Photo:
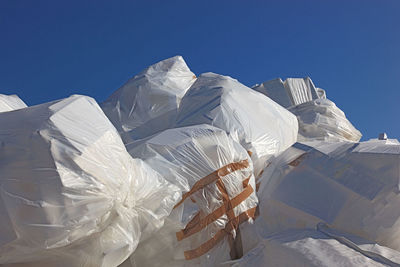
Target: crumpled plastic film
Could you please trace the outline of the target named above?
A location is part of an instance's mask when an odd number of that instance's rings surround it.
[[[260,200],[260,220],[264,234],[276,232],[293,228],[312,228],[320,222],[324,222],[335,229],[349,233],[396,250],[400,250],[400,212],[398,208],[400,204],[399,184],[400,178],[400,143],[388,140],[372,140],[365,142],[358,143],[346,142],[312,142],[305,144],[297,143],[281,155],[266,168],[261,178],[261,184],[258,196]]]
[[[5,112],[23,108],[27,107],[27,105],[16,95],[8,95],[0,94],[0,112]]]
[[[271,156],[276,155],[288,148],[297,140],[298,124],[296,117],[285,109],[264,95],[257,92],[243,85],[233,78],[212,73],[206,73],[199,76],[182,100],[178,115],[177,124],[178,127],[200,124],[209,124],[224,130],[228,133],[228,135],[241,144],[251,155],[256,175],[264,168],[268,160]]]
[[[307,77],[305,78],[288,78],[283,82],[280,78],[268,81],[260,85],[253,86],[253,89],[269,97],[276,102],[285,107],[297,117],[299,126],[298,141],[311,141],[315,140],[334,141],[347,141],[358,142],[362,135],[351,123],[346,117],[343,111],[338,108],[333,102],[327,99],[325,90],[315,87],[311,79]]]
[[[240,267],[289,266],[297,267],[308,266],[316,267],[325,266],[350,266],[354,267],[363,266],[369,266],[373,267],[380,266],[387,266],[396,267],[400,265],[400,252],[380,245],[358,237],[335,231],[335,234],[319,229],[296,229],[276,233],[267,237],[256,247],[242,258],[234,262],[230,262],[229,266]]]
[[[309,77],[305,78],[289,78],[283,81],[279,78],[273,80],[267,81],[261,84],[253,86],[252,88],[257,91],[268,96],[270,98],[286,108],[297,105],[314,100],[320,98],[326,98],[325,90],[315,87],[312,81]]]
[[[362,135],[347,119],[343,111],[342,111],[331,101],[327,99],[317,99],[312,101],[308,102],[289,108],[290,111],[297,116],[299,123],[299,135],[298,140],[301,141],[319,140],[332,141],[349,141],[358,142]]]
[[[110,96],[101,106],[105,113],[120,133],[125,144],[136,140],[141,139],[168,128],[174,125],[176,117],[176,113],[182,98],[186,92],[196,79],[196,76],[190,70],[181,56],[177,56],[161,61],[151,66],[132,78]]]
[[[258,202],[255,192],[256,187],[253,172],[252,162],[246,150],[228,136],[223,130],[207,125],[192,126],[167,130],[137,144],[131,144],[126,147],[132,156],[141,158],[163,175],[165,179],[179,187],[184,193],[181,201],[177,202],[172,212],[161,229],[148,239],[141,242],[131,258],[133,266],[191,266],[195,265],[206,266],[214,266],[228,259],[239,257],[248,250],[245,236],[240,240],[240,232],[254,219]]]
[[[118,133],[92,98],[76,95],[65,99],[19,110],[0,114],[0,125],[8,125],[0,130],[0,226],[0,264],[11,266],[116,266],[127,258],[135,249],[143,232],[150,232],[162,226],[164,217],[168,215],[173,205],[180,197],[180,189],[169,183],[142,161],[131,157],[127,152]],[[146,227],[148,219],[153,226]]]

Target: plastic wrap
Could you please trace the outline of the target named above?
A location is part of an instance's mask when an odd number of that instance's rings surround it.
[[[276,155],[292,145],[297,139],[298,125],[296,117],[285,109],[264,95],[257,92],[243,85],[236,80],[227,76],[223,76],[211,73],[205,73],[200,76],[192,86],[182,100],[178,116],[177,124],[179,127],[200,124],[204,123],[212,125],[224,130],[235,140],[239,142],[251,155],[254,165],[256,176],[265,166],[267,161],[272,155]]]
[[[326,99],[325,90],[315,87],[312,81],[309,77],[305,78],[287,78],[284,82],[279,78],[265,82],[260,85],[253,86],[253,89],[269,97],[281,105],[287,108],[293,106],[297,105],[317,99],[325,97]]]
[[[141,160],[132,158],[127,152],[117,132],[92,97],[72,96],[62,100],[0,114],[0,125],[8,125],[0,130],[0,265],[9,266],[116,266],[125,260],[135,249],[143,232],[148,234],[162,226],[164,217],[168,216],[174,204],[181,196],[179,188],[169,183]]]
[[[27,107],[27,105],[16,95],[8,95],[0,94],[0,112],[3,112],[10,111]]]
[[[299,267],[308,266],[312,267],[347,266],[351,267],[366,266],[376,267],[379,266],[387,266],[396,267],[400,265],[400,254],[398,251],[388,248],[358,237],[334,231],[323,225],[319,225],[316,229],[289,230],[275,234],[264,239],[260,244],[241,259],[228,265],[235,267],[245,267],[284,266]]]
[[[254,86],[253,89],[268,96],[273,100],[286,108],[298,117],[299,129],[298,141],[304,141],[320,140],[329,141],[349,141],[358,142],[362,135],[351,123],[346,117],[343,111],[338,108],[334,103],[326,98],[326,92],[320,88],[316,88],[310,78],[289,78],[283,82],[280,78],[265,82],[263,84]]]
[[[331,101],[327,99],[318,99],[313,101],[308,102],[289,108],[289,111],[296,115],[299,123],[299,133],[298,140],[301,141],[319,140],[332,141],[349,141],[358,142],[362,135],[347,119],[343,111],[342,111]]]
[[[400,174],[399,170],[400,162],[400,143],[388,140],[373,140],[366,142],[357,143],[347,142],[313,142],[308,145],[297,143],[281,155],[265,169],[261,179],[261,184],[259,193],[260,205],[260,221],[264,224],[261,228],[265,235],[275,232],[293,228],[315,227],[319,222],[323,222],[340,231],[346,232],[397,250],[400,250],[400,193],[399,188]]]
[[[181,56],[176,56],[171,58],[161,61],[149,67],[131,79],[124,85],[110,96],[101,106],[107,116],[118,130],[125,143],[143,138],[168,128],[175,123],[176,115],[181,99],[197,77],[192,73]]]
[[[245,149],[229,137],[223,130],[207,125],[193,126],[167,130],[137,144],[131,144],[127,146],[129,152],[132,156],[141,158],[163,175],[165,179],[179,187],[184,192],[182,201],[178,202],[162,228],[156,234],[141,242],[131,258],[132,264],[138,266],[215,266],[224,261],[233,258],[237,258],[250,249],[255,241],[250,238],[252,230],[247,228],[254,217],[258,201],[255,192],[255,182],[252,163]]]

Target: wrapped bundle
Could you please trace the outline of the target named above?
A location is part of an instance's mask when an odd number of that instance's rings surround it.
[[[181,99],[197,77],[192,73],[181,56],[176,56],[171,58],[161,61],[149,67],[131,79],[124,85],[110,96],[101,106],[107,116],[118,130],[125,143],[144,138],[158,132],[168,128],[175,123],[176,115]]]
[[[275,156],[289,147],[297,140],[298,124],[296,117],[285,109],[264,95],[257,92],[247,87],[228,76],[223,76],[211,73],[205,73],[200,76],[192,86],[182,100],[178,115],[177,124],[178,127],[200,124],[210,124],[226,131],[233,139],[241,144],[251,155],[254,166],[256,177],[266,165],[268,160],[271,156]]]
[[[165,180],[140,159],[133,160],[127,152],[117,132],[94,100],[83,96],[72,96],[62,100],[0,114],[0,125],[8,125],[0,130],[0,264],[11,266],[116,266],[125,260],[135,249],[143,232],[149,232],[162,226],[164,217],[168,216],[174,204],[180,197],[180,189]]]
[[[284,266],[299,267],[308,266],[312,267],[331,266],[347,266],[351,267],[366,266],[374,267],[381,266],[387,266],[396,267],[400,265],[400,252],[377,244],[361,238],[337,231],[331,229],[325,225],[319,224],[316,229],[301,229],[284,231],[265,238],[260,244],[241,259],[230,265],[234,267],[245,267]]]
[[[279,78],[273,80],[267,81],[259,85],[256,85],[252,87],[255,90],[266,95],[284,107],[287,108],[311,101],[317,99],[322,98],[326,98],[325,91],[319,88],[316,88],[312,81],[309,77],[304,78],[289,78],[283,81]]]
[[[297,116],[299,123],[299,130],[298,141],[304,141],[323,140],[328,141],[347,141],[358,142],[362,135],[351,123],[346,117],[343,111],[338,108],[333,102],[327,99],[319,99],[308,102],[289,108],[290,111]]]
[[[258,201],[255,192],[255,183],[252,163],[245,149],[229,137],[223,130],[207,125],[199,125],[167,130],[137,144],[131,144],[127,146],[129,152],[132,156],[141,158],[163,175],[165,179],[179,187],[184,193],[181,201],[177,203],[164,225],[157,233],[140,243],[131,260],[134,266],[214,266],[226,260],[238,258],[253,246],[252,229],[246,228],[255,216]]]
[[[313,142],[311,146],[298,143],[286,151],[267,167],[263,174],[259,193],[260,203],[260,215],[261,229],[266,234],[293,228],[315,227],[321,221],[340,231],[343,231],[397,250],[400,250],[400,211],[398,207],[400,203],[399,185],[400,145],[396,140],[372,140],[365,142],[358,143],[346,142]]]
[[[346,117],[343,111],[338,108],[334,103],[326,98],[326,92],[322,89],[316,88],[310,78],[307,77],[303,79],[297,78],[289,78],[283,82],[280,78],[262,83],[264,84],[254,86],[253,89],[268,96],[276,102],[285,107],[297,117],[299,125],[299,130],[298,141],[304,141],[322,140],[325,141],[350,141],[355,142],[359,141],[362,135],[351,123]]]
[[[0,112],[5,112],[23,108],[27,107],[27,105],[16,95],[8,95],[0,94]]]

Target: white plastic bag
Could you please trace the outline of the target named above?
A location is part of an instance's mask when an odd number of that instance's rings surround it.
[[[397,141],[387,140],[372,140],[359,143],[345,142],[313,142],[308,145],[297,143],[281,155],[265,169],[261,179],[261,184],[259,193],[260,205],[260,220],[263,224],[264,235],[275,232],[293,228],[313,228],[321,221],[326,223],[335,229],[346,232],[394,249],[400,249],[400,196],[399,185],[400,145]]]
[[[324,90],[319,88],[315,87],[312,81],[309,77],[304,78],[287,78],[284,82],[279,78],[265,82],[260,85],[256,85],[252,87],[255,90],[266,95],[281,105],[287,108],[293,106],[297,105],[314,100],[314,99],[318,99],[324,96],[326,97]]]
[[[320,140],[329,141],[350,141],[355,142],[359,141],[362,135],[347,119],[343,111],[338,108],[334,103],[326,98],[326,92],[322,89],[316,88],[310,78],[288,78],[283,82],[280,78],[265,82],[263,84],[254,86],[253,89],[268,96],[276,102],[285,107],[297,117],[299,125],[299,132],[298,141],[304,141]]]
[[[0,125],[8,125],[0,130],[0,264],[9,264],[15,266],[116,266],[125,260],[135,249],[143,232],[148,233],[162,226],[163,220],[170,212],[173,205],[180,196],[180,190],[165,180],[140,159],[132,159],[127,152],[117,132],[92,97],[72,96],[65,99],[19,110],[0,114]]]
[[[286,266],[297,267],[310,266],[314,267],[347,266],[351,267],[366,266],[376,267],[379,266],[387,266],[396,267],[400,265],[400,254],[398,251],[388,248],[358,237],[345,234],[331,229],[321,224],[317,229],[309,229],[289,230],[282,232],[276,233],[265,238],[260,244],[241,259],[222,266],[245,267]]]
[[[256,187],[253,172],[252,163],[245,149],[230,138],[223,130],[207,125],[196,126],[172,129],[167,130],[137,144],[130,144],[126,147],[132,156],[141,158],[159,172],[170,182],[181,188],[184,193],[183,200],[177,203],[173,211],[166,221],[164,227],[148,239],[141,242],[131,259],[134,266],[215,266],[228,259],[239,257],[253,246],[253,240],[246,234],[252,230],[245,229],[248,224],[254,218],[258,201],[255,192]]]
[[[331,101],[327,99],[317,99],[312,101],[308,102],[289,108],[290,111],[297,116],[299,123],[299,132],[298,141],[305,141],[320,140],[331,141],[347,141],[358,142],[362,135],[347,119],[343,111],[342,111]]]
[[[27,105],[16,95],[8,95],[0,94],[0,112],[3,112],[10,111],[27,107]]]
[[[204,123],[212,125],[224,130],[235,140],[241,144],[251,155],[254,165],[256,176],[265,166],[267,161],[271,156],[276,155],[292,145],[297,139],[298,125],[296,117],[285,109],[264,95],[257,92],[247,87],[231,77],[208,73],[200,75],[182,100],[178,116],[177,123],[178,127],[200,124]]]
[[[171,58],[161,61],[149,67],[131,79],[124,85],[110,96],[101,106],[107,116],[118,130],[125,143],[143,138],[168,128],[175,123],[177,109],[183,96],[196,79],[196,77],[190,70],[181,56],[176,56]]]

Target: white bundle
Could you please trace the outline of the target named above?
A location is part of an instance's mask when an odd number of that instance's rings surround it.
[[[133,160],[126,150],[117,132],[94,100],[83,96],[73,96],[62,100],[0,114],[0,125],[7,125],[0,130],[0,264],[11,266],[116,266],[125,260],[135,249],[142,233],[162,226],[163,220],[170,212],[173,205],[180,196],[179,189],[166,181],[157,173],[141,160]]]
[[[207,125],[170,129],[158,134],[136,146],[128,145],[128,150],[131,155],[142,158],[145,162],[152,166],[170,182],[181,188],[184,193],[182,201],[177,204],[162,229],[146,240],[140,243],[131,260],[137,266],[215,266],[220,263],[231,258],[237,258],[250,249],[254,241],[251,237],[251,229],[246,229],[247,222],[254,219],[258,201],[255,192],[256,188],[251,161],[245,149],[226,135],[223,130]]]
[[[5,112],[23,108],[27,107],[27,105],[16,95],[8,95],[0,94],[0,112]]]
[[[299,132],[298,141],[304,141],[320,140],[329,141],[350,141],[355,142],[359,141],[362,135],[351,123],[346,117],[343,111],[338,108],[334,103],[326,98],[326,92],[322,89],[316,88],[310,78],[307,77],[303,79],[299,78],[288,78],[283,82],[280,78],[262,83],[264,84],[254,86],[253,89],[268,96],[276,102],[285,107],[297,117],[299,125]]]
[[[343,111],[338,108],[333,102],[327,99],[318,99],[308,102],[289,108],[290,111],[297,116],[299,124],[299,132],[298,141],[305,141],[320,140],[331,141],[347,141],[358,142],[362,135],[351,123],[346,117]]]
[[[175,123],[177,109],[183,96],[196,79],[196,77],[190,70],[181,56],[176,56],[171,58],[161,61],[149,67],[131,79],[124,85],[110,96],[101,106],[107,116],[118,130],[125,143],[143,138],[168,128]]]
[[[367,240],[331,229],[325,225],[321,224],[315,229],[309,229],[289,230],[277,233],[267,237],[255,248],[242,258],[230,265],[234,267],[248,267],[282,266],[301,267],[305,266],[316,267],[343,266],[356,267],[360,266],[381,267],[385,266],[398,267],[400,264],[400,252],[377,244]]]
[[[315,227],[321,221],[326,223],[335,229],[353,234],[394,249],[400,249],[400,200],[399,187],[400,143],[389,140],[372,140],[359,143],[345,142],[312,142],[313,147],[298,143],[278,157],[271,165],[264,170],[259,193],[260,203],[260,220],[263,224],[261,228],[266,234],[293,228]]]
[[[178,116],[177,123],[178,127],[200,124],[210,124],[226,131],[228,135],[241,144],[251,155],[254,165],[256,176],[264,168],[269,158],[278,154],[288,148],[297,140],[298,124],[296,117],[285,109],[264,95],[257,92],[247,87],[230,77],[209,73],[200,75],[182,100]]]

